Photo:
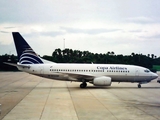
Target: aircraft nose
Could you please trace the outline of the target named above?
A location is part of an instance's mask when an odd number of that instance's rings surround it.
[[[158,78],[158,74],[154,73],[152,73],[152,78],[154,79]]]

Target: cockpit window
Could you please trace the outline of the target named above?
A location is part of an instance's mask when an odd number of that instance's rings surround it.
[[[145,70],[144,71],[144,72],[149,73],[151,71],[147,69]]]

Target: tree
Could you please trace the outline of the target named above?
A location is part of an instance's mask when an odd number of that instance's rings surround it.
[[[111,54],[112,55],[116,54],[112,51]]]
[[[151,58],[154,59],[154,54],[151,54]]]

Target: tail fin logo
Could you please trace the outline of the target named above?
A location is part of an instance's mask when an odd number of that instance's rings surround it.
[[[30,48],[28,49],[27,49],[24,51],[23,52],[20,57],[19,63],[20,62],[22,64],[42,64],[43,62],[42,61],[36,53]]]

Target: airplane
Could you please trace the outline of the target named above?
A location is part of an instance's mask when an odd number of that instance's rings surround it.
[[[149,83],[150,82],[158,77],[158,75],[157,74],[152,72],[148,69],[144,67],[134,65],[114,64],[85,64],[65,63],[57,63],[48,61],[41,58],[40,58],[30,46],[20,34],[19,32],[12,32],[13,37],[16,49],[18,56],[18,60],[17,64],[16,64],[5,62],[5,64],[16,66],[19,70],[38,76],[51,79],[63,81],[68,81],[81,82],[80,87],[81,88],[85,88],[87,85],[87,83],[91,83],[95,86],[111,86],[112,82],[125,82],[138,83],[138,88],[141,88],[141,84]]]

